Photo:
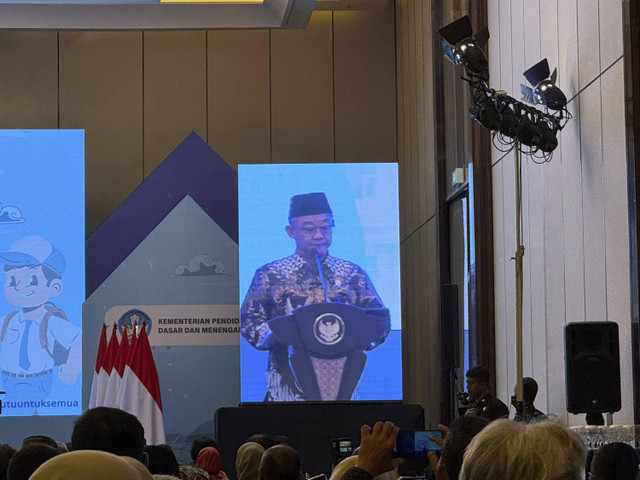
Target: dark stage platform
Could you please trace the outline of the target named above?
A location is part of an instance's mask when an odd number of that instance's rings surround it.
[[[235,457],[237,450],[247,437],[255,433],[277,434],[286,435],[289,439],[290,443],[300,454],[303,470],[312,475],[331,472],[331,438],[351,437],[355,446],[359,445],[361,425],[390,420],[403,429],[424,429],[424,411],[420,405],[404,405],[400,403],[377,402],[353,403],[298,403],[276,404],[251,404],[233,408],[221,408],[216,411],[214,419],[214,428],[216,440],[220,447],[223,460],[223,469],[231,479],[235,480]]]

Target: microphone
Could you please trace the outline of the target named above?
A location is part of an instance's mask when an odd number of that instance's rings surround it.
[[[322,285],[325,295],[325,302],[329,303],[328,291],[327,290],[326,283],[322,269],[320,258],[320,257],[316,248],[312,248],[311,251],[314,254],[318,271],[321,281]]]

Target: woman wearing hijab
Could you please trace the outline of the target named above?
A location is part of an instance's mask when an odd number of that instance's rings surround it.
[[[195,465],[196,467],[206,471],[209,475],[211,480],[228,480],[226,474],[221,470],[222,466],[221,456],[218,450],[213,447],[204,447],[198,454],[196,458]]]
[[[237,480],[259,480],[259,469],[261,457],[265,450],[261,445],[255,442],[247,442],[241,446],[238,450],[235,464],[236,468]]]
[[[111,480],[115,479],[122,480],[154,480],[151,474],[141,462],[130,457],[114,455],[106,452],[94,450],[80,450],[58,455],[40,466],[31,476],[29,480]]]

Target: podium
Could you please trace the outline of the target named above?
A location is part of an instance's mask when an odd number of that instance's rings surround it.
[[[271,319],[268,324],[275,339],[279,342],[293,347],[293,352],[289,357],[290,366],[306,400],[313,401],[350,400],[363,372],[367,358],[363,352],[384,341],[390,329],[390,317],[389,310],[384,308],[366,309],[351,305],[338,303],[319,303],[298,308],[289,315],[282,316]]]

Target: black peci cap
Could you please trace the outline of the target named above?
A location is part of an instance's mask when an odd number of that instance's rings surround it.
[[[325,194],[321,192],[317,192],[315,193],[310,193],[297,195],[292,197],[290,202],[289,219],[301,216],[321,214],[333,214]]]

